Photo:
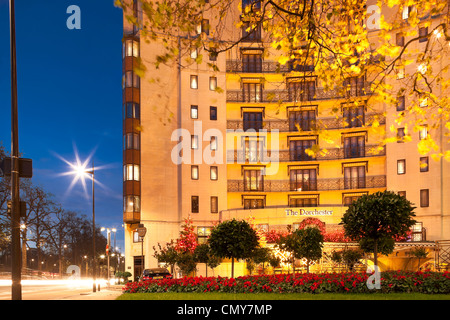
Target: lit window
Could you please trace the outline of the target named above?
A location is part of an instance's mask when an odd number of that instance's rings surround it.
[[[213,180],[218,180],[218,167],[216,166],[212,166],[210,169],[210,179]]]
[[[210,148],[212,151],[216,151],[217,149],[217,137],[215,136],[211,136],[210,147]]]
[[[191,179],[194,180],[198,180],[199,178],[199,167],[196,165],[192,165],[191,168]]]
[[[428,98],[422,95],[419,99],[419,105],[420,107],[424,107],[428,106]]]
[[[127,39],[129,40],[125,40],[123,44],[123,57],[139,57],[139,43],[138,41]]]
[[[124,76],[123,83],[124,81],[123,86],[125,88],[132,88],[130,87],[139,88],[140,86],[140,80],[139,76],[132,71],[127,71]]]
[[[419,139],[422,140],[427,138],[428,132],[427,127],[425,126],[421,128],[419,132]]]
[[[405,70],[404,66],[396,66],[395,69],[396,75],[396,79],[404,79],[405,77]]]
[[[410,6],[407,6],[403,7],[402,15],[402,19],[405,20],[407,20],[409,17],[412,10],[412,7]]]
[[[191,53],[190,55],[191,59],[197,59],[198,55],[198,53],[197,49],[192,49]]]
[[[210,91],[211,90],[213,91],[217,89],[217,78],[215,77],[210,77],[209,84]]]
[[[191,89],[198,89],[198,76],[196,75],[191,75],[190,78],[190,85]]]
[[[198,119],[198,106],[191,106],[191,119]]]
[[[140,212],[140,197],[138,196],[129,195],[124,197],[124,212]]]
[[[191,138],[191,149],[198,149],[198,136],[196,135],[192,135]]]
[[[404,159],[400,160],[397,160],[397,174],[402,175],[400,174],[405,174],[406,172],[406,160]]]
[[[126,164],[124,167],[124,181],[139,181],[140,177],[139,176],[139,165],[130,164]]]

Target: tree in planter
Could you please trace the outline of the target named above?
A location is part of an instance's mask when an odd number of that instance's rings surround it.
[[[307,228],[295,230],[294,234],[298,237],[300,245],[296,253],[296,257],[300,259],[305,258],[307,263],[307,273],[309,273],[309,268],[311,262],[318,260],[322,257],[322,250],[324,238],[321,232],[318,228],[312,227],[307,227]]]
[[[205,244],[201,244],[196,247],[195,252],[194,251],[196,261],[200,263],[205,263],[206,265],[206,278],[208,275],[208,267],[212,268],[213,269],[219,265],[220,263],[220,259],[213,255],[212,256],[211,250],[208,244],[206,242]]]
[[[153,248],[154,252],[154,256],[157,260],[158,262],[162,262],[167,264],[171,267],[170,268],[172,275],[174,271],[174,266],[177,262],[177,258],[178,254],[175,248],[175,244],[173,240],[167,243],[166,244],[164,248],[160,243],[157,244],[158,248],[158,250],[155,245]]]
[[[418,270],[420,270],[420,260],[423,259],[427,258],[428,254],[426,248],[422,247],[416,247],[411,250],[411,251],[406,254],[408,254],[418,259]]]
[[[359,242],[361,249],[365,252],[371,252],[374,256],[374,265],[377,265],[377,257],[378,253],[387,255],[393,252],[395,242],[395,238],[405,236],[409,230],[415,223],[414,216],[414,208],[412,203],[402,196],[390,191],[385,191],[363,196],[351,204],[342,218],[341,224],[343,225],[346,235],[351,239]]]
[[[234,277],[234,259],[245,259],[250,257],[254,254],[255,249],[259,247],[258,238],[256,233],[249,223],[243,220],[239,221],[233,219],[231,220],[225,221],[217,225],[212,231],[208,241],[212,254],[220,258],[227,258],[231,259],[232,267],[231,277]]]

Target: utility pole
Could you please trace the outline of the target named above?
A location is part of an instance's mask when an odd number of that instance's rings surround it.
[[[18,130],[18,118],[17,85],[16,48],[15,21],[15,13],[14,0],[10,0],[10,30],[11,64],[11,204],[12,248],[12,279],[11,296],[12,300],[22,300],[21,273],[21,257],[20,234],[20,210],[19,187],[19,153]]]

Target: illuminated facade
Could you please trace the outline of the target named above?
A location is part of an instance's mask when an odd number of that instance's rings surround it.
[[[382,102],[367,104],[370,93],[371,74],[347,78],[342,89],[326,90],[315,75],[313,63],[297,67],[291,64],[279,65],[262,31],[257,30],[232,49],[216,57],[204,57],[202,63],[175,63],[171,66],[161,64],[157,70],[151,63],[160,49],[158,44],[142,41],[137,30],[124,21],[124,221],[126,228],[126,268],[136,276],[143,267],[155,267],[157,263],[153,256],[153,247],[177,238],[184,219],[192,217],[200,243],[204,241],[215,224],[228,218],[249,219],[262,230],[285,230],[288,225],[296,229],[306,217],[315,217],[325,224],[327,231],[338,230],[341,218],[349,204],[362,195],[385,190],[401,192],[416,205],[417,224],[412,240],[421,242],[447,239],[450,235],[450,217],[448,199],[449,164],[444,161],[433,162],[418,154],[416,143],[396,143],[381,147],[377,146],[395,122],[396,110]],[[133,70],[141,60],[146,62],[146,78],[140,79]],[[230,39],[238,39],[246,33],[245,27],[241,30],[229,27]],[[141,225],[148,229],[142,244],[135,230]],[[226,262],[215,271],[228,274]],[[214,63],[220,71],[212,72],[209,63]],[[375,122],[383,130],[370,130]],[[191,57],[194,61],[198,52],[191,51]],[[369,35],[375,39],[378,33],[374,31]],[[199,27],[199,34],[209,32]],[[441,138],[444,149],[448,147]]]

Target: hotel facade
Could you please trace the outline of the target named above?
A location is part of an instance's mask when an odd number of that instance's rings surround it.
[[[326,89],[314,73],[314,61],[298,66],[288,63],[280,65],[263,32],[258,28],[248,36],[246,27],[238,29],[232,24],[241,18],[236,1],[235,10],[230,9],[228,32],[230,39],[246,38],[231,49],[214,57],[195,49],[182,55],[172,64],[160,64],[156,69],[154,62],[157,55],[163,52],[160,42],[146,42],[140,30],[124,19],[123,60],[123,133],[124,197],[123,220],[125,227],[126,269],[136,277],[146,268],[157,267],[158,263],[153,255],[155,246],[178,238],[181,226],[188,217],[192,219],[200,243],[205,242],[215,224],[232,218],[248,220],[262,231],[285,231],[287,227],[298,228],[307,217],[319,220],[330,234],[341,229],[339,223],[349,204],[363,195],[388,190],[405,195],[416,207],[416,224],[408,241],[397,245],[394,257],[405,257],[405,247],[426,246],[434,258],[437,242],[450,239],[449,172],[450,164],[441,158],[437,161],[417,152],[417,142],[427,134],[432,134],[445,152],[449,147],[441,128],[410,133],[411,143],[401,141],[380,145],[381,141],[403,130],[396,120],[399,112],[408,113],[409,97],[401,97],[395,106],[383,102],[367,103],[371,95],[371,74],[348,78],[342,88]],[[207,37],[214,18],[205,16],[198,35]],[[229,275],[227,261],[214,270],[215,274]],[[446,17],[428,18],[430,30]],[[381,262],[385,268],[399,266],[402,262],[392,260]],[[392,38],[404,34],[408,27],[406,22],[403,28],[392,32]],[[143,20],[139,2],[135,2],[135,16]],[[326,248],[338,248],[352,244],[326,243]],[[140,79],[138,70],[143,63],[146,69],[145,76]],[[371,39],[377,39],[378,29],[368,32]],[[413,63],[402,72],[412,72],[418,66]],[[139,237],[138,230],[144,226],[146,230],[145,237]],[[394,89],[402,81],[401,77],[391,82]],[[236,273],[245,274],[243,263]],[[199,54],[204,54],[201,63],[197,58]],[[418,49],[425,43],[417,42]]]

